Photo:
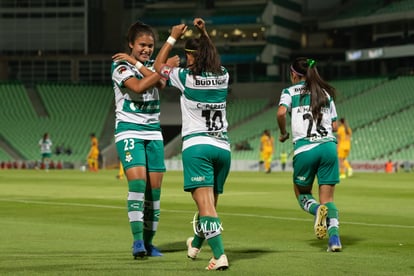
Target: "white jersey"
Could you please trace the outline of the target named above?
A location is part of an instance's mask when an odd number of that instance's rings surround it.
[[[180,90],[182,94],[180,100],[182,116],[182,124],[183,150],[190,146],[197,144],[210,144],[230,151],[230,144],[228,140],[227,133],[228,123],[226,117],[226,101],[228,90],[228,86],[229,76],[227,70],[223,67],[223,74],[216,75],[205,73],[201,76],[192,77],[191,70],[177,67],[172,69],[169,75],[169,85],[176,87]]]
[[[48,153],[46,154],[50,154],[52,152],[51,147],[52,149],[52,143],[50,139],[48,139],[44,140],[43,138],[39,141],[38,145],[39,143],[41,154]]]
[[[121,62],[114,62],[111,69],[112,75],[113,87],[115,95],[116,114],[115,131],[115,142],[128,138],[135,138],[147,140],[163,140],[159,119],[160,115],[160,100],[158,88],[153,87],[142,93],[135,93],[124,86],[124,82],[128,79],[134,77],[140,79],[144,77],[133,64],[123,61]],[[152,70],[153,61],[144,64]]]
[[[312,113],[310,107],[310,94],[306,93],[301,96],[301,91],[305,90],[304,82],[300,82],[292,86],[283,90],[281,96],[279,104],[285,106],[291,114],[291,119],[292,139],[294,144],[295,154],[308,150],[324,142],[331,141],[336,141],[336,137],[333,135],[332,126],[332,122],[337,120],[337,114],[335,105],[333,100],[327,92],[326,94],[329,101],[329,105],[321,109],[322,117],[321,121],[317,121],[312,117]]]

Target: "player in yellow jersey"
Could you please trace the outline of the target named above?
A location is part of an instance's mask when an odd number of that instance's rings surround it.
[[[349,126],[345,118],[341,118],[339,122],[337,133],[337,142],[338,156],[340,164],[340,178],[346,178],[346,176],[352,176],[353,172],[352,168],[350,164],[347,159],[349,155],[351,148],[352,130]]]
[[[99,145],[98,140],[94,133],[93,132],[90,136],[91,143],[91,147],[87,156],[87,160],[89,169],[91,171],[98,171],[99,167],[99,160],[98,162],[99,157],[99,153],[100,153],[99,149]]]
[[[266,173],[270,173],[271,171],[271,164],[273,156],[274,146],[274,139],[271,135],[269,130],[267,128],[263,133],[260,139],[260,153],[261,161],[263,162],[265,171]]]

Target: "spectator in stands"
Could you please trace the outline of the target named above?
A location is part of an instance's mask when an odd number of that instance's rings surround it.
[[[64,145],[62,144],[60,145],[58,145],[55,149],[55,154],[58,155],[63,154],[64,152]]]
[[[280,130],[279,141],[284,142],[290,137],[286,129],[286,113],[290,113],[294,147],[293,170],[294,191],[299,204],[303,210],[315,216],[314,230],[317,238],[322,239],[329,233],[328,251],[334,252],[341,251],[342,247],[339,236],[339,229],[338,210],[334,202],[335,185],[339,183],[339,164],[336,146],[336,138],[333,134],[337,128],[337,114],[334,99],[336,92],[334,88],[321,78],[317,70],[315,60],[302,57],[295,60],[290,67],[290,78],[293,85],[282,91],[277,114],[277,119]],[[312,195],[312,187],[316,175],[318,179],[319,197],[319,204]]]
[[[240,151],[248,150],[252,150],[252,148],[248,141],[246,140],[244,140],[240,142],[235,145],[235,150]]]
[[[195,233],[193,237],[187,239],[188,257],[195,260],[205,239],[214,254],[207,267],[208,270],[223,270],[228,268],[228,261],[224,251],[221,222],[216,211],[216,207],[219,194],[223,193],[223,188],[230,168],[231,158],[230,144],[227,137],[226,100],[228,93],[228,87],[229,75],[226,69],[222,67],[217,50],[209,36],[205,26],[205,21],[200,18],[195,18],[193,24],[200,33],[200,37],[187,40],[184,47],[187,63],[183,68],[173,68],[164,62],[176,41],[184,34],[188,27],[184,24],[173,26],[171,34],[160,50],[154,66],[159,74],[168,80],[168,84],[181,90],[182,134],[183,141],[182,158],[184,173],[184,190],[191,193],[198,209],[193,221]]]
[[[411,172],[412,170],[413,165],[409,162],[411,161],[406,160],[402,162],[401,167],[405,172]]]
[[[72,149],[69,145],[67,148],[66,146],[65,153],[65,154],[70,155],[72,154]]]
[[[337,146],[339,162],[340,170],[340,178],[344,178],[352,176],[353,170],[350,164],[347,159],[350,153],[351,148],[352,130],[349,125],[346,119],[342,117],[340,118],[337,132]]]
[[[97,172],[99,169],[99,156],[100,152],[99,147],[99,143],[97,138],[95,134],[91,132],[90,136],[91,146],[87,156],[88,167],[90,171]]]
[[[132,254],[135,258],[147,256],[162,256],[161,252],[152,244],[158,225],[160,213],[160,204],[161,184],[165,170],[164,157],[164,146],[160,123],[160,104],[159,89],[165,87],[165,81],[156,73],[152,69],[153,60],[149,60],[155,48],[155,33],[151,27],[141,22],[136,22],[130,26],[127,35],[127,45],[130,53],[118,53],[112,56],[113,61],[111,70],[116,107],[115,140],[119,158],[122,163],[128,183],[128,215],[133,239]],[[179,56],[174,56],[166,62],[171,66],[179,66]]]
[[[270,130],[266,129],[267,130],[264,130],[260,139],[260,153],[261,163],[263,163],[265,172],[268,173],[272,172],[271,171],[271,163],[273,159],[274,147],[274,139],[271,135]]]
[[[49,136],[49,133],[44,133],[43,137],[42,138],[38,143],[39,147],[40,147],[41,157],[41,168],[43,168],[47,171],[48,171],[51,158],[52,154],[52,142]]]

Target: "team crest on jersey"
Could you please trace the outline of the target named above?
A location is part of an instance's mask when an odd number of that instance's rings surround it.
[[[126,66],[122,66],[117,69],[118,74],[122,74],[123,72],[127,70]]]

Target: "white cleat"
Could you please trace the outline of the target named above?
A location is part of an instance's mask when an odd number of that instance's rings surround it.
[[[186,244],[188,249],[187,253],[187,257],[192,259],[192,260],[196,259],[196,258],[198,254],[201,250],[201,249],[194,247],[192,247],[192,242],[194,238],[192,237],[191,237],[187,239]]]
[[[209,261],[209,265],[206,268],[206,270],[225,270],[229,267],[228,260],[225,254],[224,254],[219,257],[221,258],[215,259],[214,257]]]

